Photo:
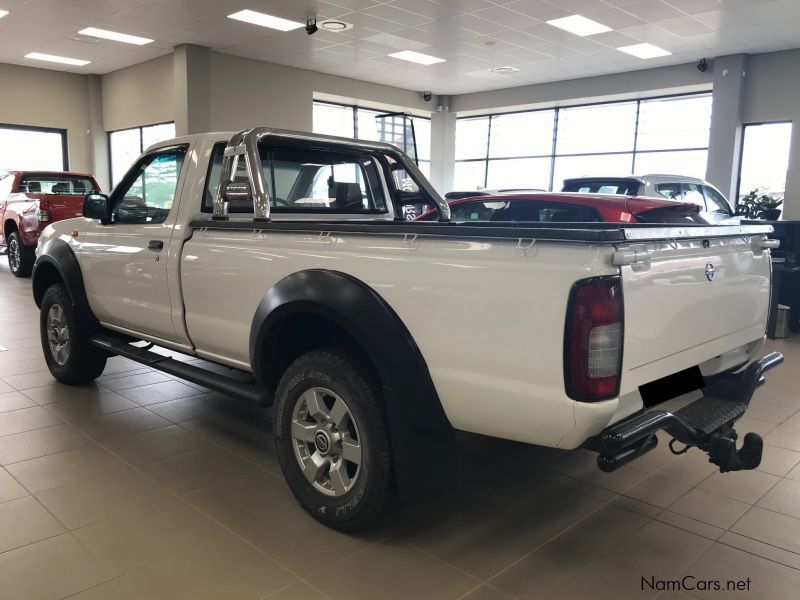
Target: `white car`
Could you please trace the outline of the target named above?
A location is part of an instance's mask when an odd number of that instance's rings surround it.
[[[592,176],[565,179],[562,191],[569,192],[612,194],[655,197],[696,204],[701,207],[701,214],[708,222],[713,223],[737,220],[734,209],[722,193],[711,184],[701,179],[686,176],[665,174],[646,174],[615,177]]]
[[[565,450],[588,444],[599,451],[598,467],[610,472],[654,448],[660,430],[705,452],[722,470],[755,469],[761,458],[761,438],[749,433],[738,451],[733,423],[743,414],[765,371],[783,360],[778,352],[760,358],[769,305],[771,226],[625,225],[606,223],[450,223],[450,209],[405,154],[388,144],[256,128],[235,134],[197,134],[160,143],[147,150],[110,195],[88,194],[83,217],[48,225],[41,237],[31,285],[41,316],[42,352],[52,375],[64,384],[86,384],[102,374],[108,357],[116,354],[226,394],[273,406],[273,433],[284,478],[302,506],[319,521],[339,529],[363,528],[380,514],[394,491],[411,498],[453,485],[456,429]],[[435,205],[440,222],[404,222],[399,217],[405,204]],[[229,368],[207,368],[151,351],[153,344]],[[400,187],[404,179],[413,180],[413,190]]]

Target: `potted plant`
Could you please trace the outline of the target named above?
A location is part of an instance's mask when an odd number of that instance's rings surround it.
[[[779,207],[782,205],[782,201],[768,195],[762,195],[759,199],[760,216],[764,219],[774,221],[778,220],[782,212]]]
[[[755,188],[746,195],[742,197],[737,207],[737,213],[749,219],[755,219],[776,220],[780,217],[781,211],[778,207],[782,206],[782,201],[761,192],[760,188]]]

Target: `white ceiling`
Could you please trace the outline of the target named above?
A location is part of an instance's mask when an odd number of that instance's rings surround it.
[[[52,66],[57,69],[85,73],[105,73],[168,53],[175,44],[188,43],[204,45],[221,52],[402,87],[446,94],[462,93],[682,63],[732,53],[756,53],[800,47],[800,0],[331,0],[0,0],[0,8],[11,12],[0,20],[0,62],[45,67],[49,65],[23,58],[25,54],[34,51],[90,60],[91,64],[81,68]],[[281,32],[227,19],[226,15],[247,8],[303,22],[309,17],[335,17],[354,24],[355,29],[339,34],[322,31],[309,38],[303,29]],[[549,26],[544,21],[577,13],[611,27],[614,31],[582,38]],[[96,43],[73,40],[77,32],[88,25],[156,39],[155,43],[140,47],[108,41]],[[626,55],[615,48],[647,41],[671,51],[673,55],[647,61]],[[386,56],[406,48],[448,59],[439,65],[419,66]],[[514,74],[494,74],[489,69],[507,64],[520,69]]]

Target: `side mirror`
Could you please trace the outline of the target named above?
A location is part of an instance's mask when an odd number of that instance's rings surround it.
[[[99,193],[89,193],[84,197],[83,208],[83,217],[91,219],[98,219],[104,221],[108,219],[109,213],[109,199],[107,195]]]

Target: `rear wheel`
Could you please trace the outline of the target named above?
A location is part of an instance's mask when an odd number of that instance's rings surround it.
[[[44,356],[49,369],[54,378],[63,383],[73,385],[91,382],[102,373],[106,365],[107,355],[104,351],[91,345],[89,341],[92,329],[86,318],[75,312],[70,298],[63,284],[54,284],[48,288],[43,297],[40,310],[40,334]]]
[[[277,390],[274,417],[274,426],[277,451],[283,473],[290,488],[300,503],[314,518],[331,527],[342,530],[352,530],[366,527],[378,517],[388,501],[391,470],[387,429],[379,401],[379,388],[369,370],[353,355],[342,350],[322,350],[308,353],[295,360],[284,373]]]
[[[7,251],[9,266],[12,273],[17,277],[27,277],[31,274],[35,258],[35,249],[24,245],[18,231],[13,231],[8,238]]]

